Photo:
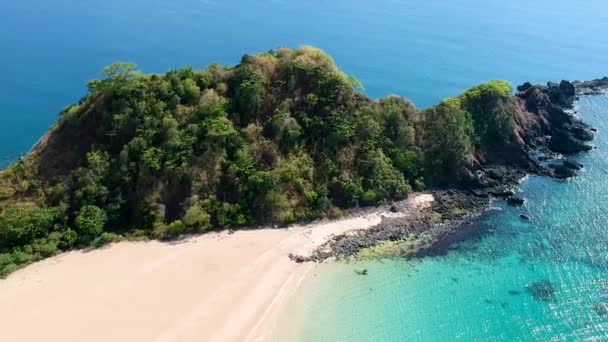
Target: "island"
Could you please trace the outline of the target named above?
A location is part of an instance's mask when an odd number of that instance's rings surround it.
[[[26,264],[76,248],[99,246],[122,239],[172,239],[187,234],[200,234],[211,230],[268,225],[282,226],[327,217],[341,217],[345,208],[371,206],[406,199],[411,192],[429,189],[453,189],[482,198],[490,196],[512,197],[511,187],[528,172],[564,178],[574,175],[579,166],[570,162],[542,163],[556,153],[570,154],[590,150],[595,131],[568,111],[577,97],[576,87],[568,81],[545,86],[523,85],[514,90],[506,81],[490,81],[421,111],[403,97],[391,96],[376,100],[363,95],[361,82],[340,70],[329,55],[316,48],[306,46],[296,49],[283,48],[256,55],[245,55],[235,68],[214,64],[201,71],[187,67],[162,74],[142,74],[132,64],[118,63],[103,69],[103,79],[89,82],[87,93],[77,104],[64,108],[59,119],[29,153],[0,173],[0,275],[5,275]],[[400,237],[389,234],[370,243]],[[579,82],[586,93],[594,84]]]

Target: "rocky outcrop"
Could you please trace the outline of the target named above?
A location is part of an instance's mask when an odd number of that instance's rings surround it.
[[[513,195],[512,186],[518,183],[525,176],[527,172],[533,172],[538,171],[533,169],[524,169],[513,167],[497,165],[487,166],[481,170],[478,170],[472,177],[468,185],[471,192],[478,197],[486,197],[490,196],[499,197],[508,197]]]
[[[549,167],[550,172],[553,177],[559,179],[565,179],[570,178],[576,176],[576,169],[575,169],[568,167],[564,164],[550,164]]]
[[[565,154],[572,154],[591,150],[593,147],[586,143],[594,139],[594,129],[566,110],[573,108],[573,104],[577,98],[577,87],[572,82],[562,81],[558,83],[549,83],[545,86],[525,84],[518,87],[519,92],[517,96],[523,104],[525,120],[520,119],[519,122],[525,122],[526,126],[519,130],[529,148],[538,149],[546,149],[550,151]]]
[[[584,82],[578,81],[572,82],[575,87],[577,95],[600,95],[605,93],[608,88],[608,77],[602,77],[604,78],[588,81],[582,81]]]
[[[464,240],[488,233],[487,226],[470,219],[488,207],[492,197],[503,198],[510,206],[523,206],[527,200],[517,196],[513,190],[526,174],[533,173],[564,179],[572,177],[584,166],[570,159],[564,158],[559,154],[571,154],[591,150],[593,146],[586,144],[594,138],[595,129],[578,119],[571,111],[580,91],[578,84],[566,81],[541,86],[525,83],[518,87],[518,94],[508,99],[501,108],[513,118],[514,139],[492,150],[475,156],[475,163],[468,168],[459,185],[459,190],[438,190],[433,193],[436,199],[431,208],[408,218],[386,218],[377,226],[353,234],[336,236],[315,251],[310,257],[289,256],[296,262],[319,262],[333,257],[344,259],[356,256],[361,251],[384,242],[390,242],[391,252],[403,257],[418,257],[443,254]],[[527,292],[537,301],[553,301],[555,289],[549,281],[541,281],[526,287]],[[530,216],[522,213],[518,217],[523,221],[533,220]],[[532,158],[532,152],[540,152],[543,158]],[[393,212],[398,210],[393,206],[389,210]],[[597,90],[600,83],[594,83]],[[398,243],[408,242],[402,246]]]
[[[551,151],[566,154],[571,154],[588,151],[592,149],[592,146],[588,145],[583,141],[575,137],[575,136],[571,131],[559,130],[555,130],[549,141],[548,147]]]
[[[583,165],[577,162],[568,159],[564,159],[559,163],[552,163],[548,165],[548,169],[551,176],[558,179],[565,179],[570,178],[576,176],[577,172],[583,168]]]

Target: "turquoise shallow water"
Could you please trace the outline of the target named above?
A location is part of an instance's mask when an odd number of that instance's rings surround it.
[[[608,340],[608,316],[602,317],[594,310],[595,306],[608,301],[608,182],[608,137],[602,133],[608,131],[608,96],[583,98],[579,103],[581,115],[601,131],[595,142],[599,149],[576,158],[586,166],[580,177],[564,182],[533,176],[522,184],[521,192],[528,200],[523,208],[509,207],[500,202],[477,221],[488,233],[479,238],[462,243],[446,255],[415,261],[400,261],[330,266],[307,282],[286,313],[278,339],[295,341],[548,341]],[[537,281],[549,281],[555,289],[553,301],[535,301],[526,288]],[[353,269],[367,267],[370,274],[366,277],[355,275]],[[518,217],[522,213],[532,216],[532,221],[524,222]]]

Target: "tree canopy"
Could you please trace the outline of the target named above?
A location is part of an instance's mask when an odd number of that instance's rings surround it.
[[[199,233],[214,228],[273,223],[282,224],[339,214],[342,208],[404,198],[413,190],[458,181],[458,175],[472,163],[478,150],[485,144],[508,143],[512,138],[512,120],[505,108],[512,89],[506,82],[496,81],[473,88],[457,98],[448,99],[430,109],[419,111],[407,100],[393,96],[378,100],[369,99],[360,92],[364,88],[359,81],[339,70],[332,58],[319,49],[304,47],[293,50],[284,48],[256,55],[245,55],[236,67],[212,65],[202,71],[187,67],[158,75],[140,73],[133,64],[118,63],[105,68],[101,80],[89,81],[89,93],[77,104],[66,108],[43,142],[27,156],[0,174],[0,275],[22,264],[71,248],[111,241],[117,235],[169,238],[186,233]]]

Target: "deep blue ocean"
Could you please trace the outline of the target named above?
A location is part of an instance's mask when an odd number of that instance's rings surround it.
[[[57,118],[61,108],[77,101],[86,92],[86,81],[98,77],[102,67],[116,61],[136,62],[143,72],[161,72],[186,65],[202,68],[211,63],[236,64],[244,53],[254,53],[285,46],[315,45],[331,54],[341,68],[362,81],[369,96],[404,95],[422,109],[479,83],[493,79],[505,79],[516,85],[525,81],[542,82],[564,79],[590,79],[608,75],[608,3],[604,0],[569,1],[561,0],[451,0],[400,1],[396,0],[269,1],[221,0],[77,0],[6,0],[0,6],[0,167],[24,154]],[[319,341],[449,341],[608,340],[608,318],[597,315],[596,306],[608,300],[608,240],[606,232],[607,208],[608,139],[602,133],[606,131],[607,97],[584,98],[579,105],[582,117],[600,128],[597,151],[578,157],[587,166],[581,177],[567,183],[533,177],[521,186],[529,201],[524,210],[534,218],[529,224],[519,221],[519,210],[500,205],[479,220],[492,232],[480,240],[470,241],[447,256],[415,262],[390,262],[371,264],[368,278],[353,277],[352,264],[333,267],[306,285],[292,306],[298,324],[285,329],[286,340]],[[524,289],[538,280],[553,285],[556,297],[550,302],[535,301]]]
[[[492,79],[504,79],[516,84],[526,81],[543,82],[562,79],[586,79],[604,76],[608,51],[608,4],[603,0],[570,1],[562,0],[449,0],[400,1],[396,0],[334,0],[330,1],[244,0],[23,0],[15,1],[5,0],[0,5],[0,165],[14,159],[28,150],[57,117],[62,108],[77,101],[84,94],[86,81],[97,77],[103,67],[116,61],[136,62],[144,72],[161,72],[186,65],[202,68],[213,62],[235,65],[244,53],[256,53],[283,46],[314,45],[329,52],[341,67],[361,80],[372,98],[396,93],[413,100],[418,107],[427,107],[446,97],[455,95],[473,85]]]

